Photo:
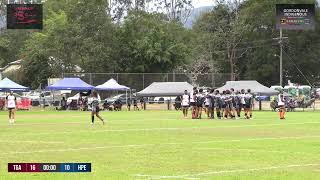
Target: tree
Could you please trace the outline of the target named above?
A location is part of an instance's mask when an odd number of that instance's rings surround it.
[[[207,39],[202,41],[199,45],[211,50],[211,56],[213,61],[218,62],[215,66],[219,68],[220,72],[234,72],[236,77],[231,76],[230,80],[239,79],[255,79],[269,86],[279,83],[279,49],[279,43],[272,39],[279,36],[279,32],[275,28],[275,4],[280,3],[305,3],[307,1],[295,0],[294,2],[286,0],[278,1],[274,0],[268,1],[260,1],[256,0],[240,1],[228,0],[230,1],[219,1],[212,11],[203,15],[196,23],[193,30],[201,34],[200,38]],[[288,56],[284,55],[284,71],[286,75],[285,80],[291,79],[293,81],[307,83],[306,79],[315,80],[320,75],[315,67],[319,66],[317,58],[320,52],[316,50],[319,45],[319,26],[317,26],[316,31],[312,32],[298,31],[284,31],[285,36],[289,36],[289,40],[285,42],[284,49]],[[307,3],[315,3],[315,0],[309,0]],[[317,23],[319,20],[319,15],[317,15]]]
[[[185,23],[188,18],[189,18],[191,11],[193,8],[192,1],[190,0],[156,0],[156,2],[160,7],[165,9],[165,12],[169,20],[174,21]]]
[[[178,23],[165,21],[166,20],[162,14],[148,13],[141,11],[132,11],[126,18],[123,25],[120,30],[119,35],[120,46],[119,69],[120,72],[170,72],[179,65],[184,63],[189,53],[189,48],[185,43],[188,38],[188,35],[185,29]]]
[[[231,3],[227,4],[222,0],[212,11],[202,16],[196,24],[194,29],[199,33],[203,34],[203,39],[206,39],[201,46],[204,46],[210,51],[211,61],[215,60],[220,62],[220,66],[225,67],[221,69],[230,71],[230,80],[235,80],[238,72],[237,64],[239,59],[248,51],[248,48],[243,48],[242,43],[245,39],[245,33],[251,29],[244,21],[241,17],[240,10],[240,5],[238,1],[234,1]],[[225,65],[226,59],[229,64],[229,68]]]
[[[193,9],[192,2],[191,0],[109,0],[109,13],[114,21],[119,22],[127,15],[129,11],[135,10],[139,10],[151,13],[161,13],[165,14],[167,18],[171,21],[182,22],[180,23],[185,23],[186,21],[189,17],[192,9]]]
[[[106,10],[107,5],[105,1],[100,0],[92,1],[81,0],[79,1],[67,1],[63,10],[59,11],[45,7],[49,10],[45,12],[50,14],[50,16],[46,15],[44,30],[40,32],[34,32],[32,36],[28,41],[25,47],[20,54],[27,60],[23,67],[25,73],[28,81],[45,83],[43,80],[52,76],[59,77],[63,73],[74,72],[76,65],[80,66],[84,72],[100,72],[113,71],[115,67],[114,62],[112,57],[113,53],[114,36],[113,31],[114,26],[111,22],[111,20]],[[33,66],[37,67],[46,65],[45,72],[42,72],[40,77],[36,77],[31,74],[28,74],[29,70],[33,70]],[[40,65],[35,65],[40,62],[44,62]],[[59,1],[62,3],[65,1]]]

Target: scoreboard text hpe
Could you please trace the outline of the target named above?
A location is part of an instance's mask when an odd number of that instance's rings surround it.
[[[91,163],[8,163],[8,172],[31,172],[29,173],[36,172],[91,172]]]

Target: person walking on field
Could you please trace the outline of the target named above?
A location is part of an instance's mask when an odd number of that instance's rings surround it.
[[[9,114],[9,124],[11,125],[15,123],[15,113],[17,102],[16,103],[16,98],[13,94],[13,91],[11,91],[9,95],[6,98],[6,104]]]
[[[91,119],[92,120],[91,125],[95,124],[94,123],[94,120],[95,116],[101,120],[104,125],[104,120],[99,114],[100,109],[99,104],[98,93],[95,91],[93,91],[92,99],[93,97],[92,104]]]

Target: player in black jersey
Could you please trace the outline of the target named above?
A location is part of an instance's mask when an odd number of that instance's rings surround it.
[[[192,110],[192,119],[196,119],[197,117],[197,97],[198,91],[196,90],[194,90],[192,96],[192,98],[190,98],[190,103]]]
[[[215,104],[214,100],[215,102],[214,95],[214,89],[211,89],[209,92],[208,97],[209,95],[210,103],[208,108],[209,112],[209,117],[210,119],[214,119],[214,105],[215,107],[214,103]]]
[[[218,119],[221,119],[222,115],[221,116],[222,102],[221,96],[219,90],[216,90],[215,93],[214,100],[215,104],[214,104],[216,108],[216,114]]]
[[[199,89],[199,91],[197,95],[196,96],[196,102],[197,106],[196,117],[200,119],[201,119],[201,118],[203,107],[204,102],[205,98],[203,93],[203,89]]]
[[[230,118],[234,118],[233,111],[232,113],[233,105],[233,99],[229,90],[226,90],[224,99],[225,105],[224,114],[224,118],[226,119],[230,117]]]
[[[225,115],[226,104],[226,100],[225,102],[226,98],[226,91],[223,91],[221,95],[221,104],[222,102],[221,109],[221,117],[224,118],[225,118],[224,113]]]
[[[98,93],[95,91],[93,91],[92,102],[92,110],[91,114],[92,120],[91,124],[93,125],[94,123],[94,118],[95,116],[101,120],[103,124],[105,123],[103,118],[99,115],[100,109],[99,104]]]
[[[252,117],[252,107],[253,97],[251,93],[251,90],[249,89],[248,88],[247,92],[244,97],[245,105],[244,110],[245,108],[245,118],[247,119],[251,119]]]
[[[231,111],[235,119],[237,113],[236,108],[236,101],[235,103],[236,98],[236,94],[234,88],[231,88],[230,91],[230,95],[232,99],[232,107]]]
[[[242,103],[241,102],[241,96],[239,95],[241,95],[239,91],[237,91],[236,94],[234,101],[235,99],[235,107],[237,115],[238,120],[241,116]]]

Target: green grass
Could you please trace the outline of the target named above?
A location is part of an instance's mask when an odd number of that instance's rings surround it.
[[[17,113],[17,124],[9,127],[7,119],[7,112],[0,112],[0,179],[69,179],[192,179],[288,179],[320,179],[320,112],[301,112],[287,113],[287,120],[278,120],[278,114],[274,112],[254,112],[254,120],[201,120],[181,119],[181,112],[171,111],[102,112],[102,116],[109,120],[104,127],[98,120],[92,128],[90,124],[90,116],[88,112],[42,112],[26,111]],[[57,163],[62,162],[92,162],[92,173],[7,173],[7,166],[9,162]]]

